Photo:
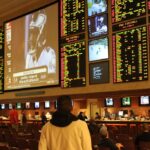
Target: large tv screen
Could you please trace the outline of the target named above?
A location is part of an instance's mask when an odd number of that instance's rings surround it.
[[[104,59],[108,59],[108,39],[106,36],[105,38],[97,39],[89,41],[89,61],[95,61]]]
[[[5,69],[4,67],[5,72],[4,79],[5,77],[4,85],[4,89],[7,90],[22,89],[35,87],[50,86],[59,85],[59,73],[58,36],[58,4],[54,2],[54,4],[47,6],[33,12],[17,18],[4,23],[5,37],[4,42],[5,54],[4,59],[5,57]]]

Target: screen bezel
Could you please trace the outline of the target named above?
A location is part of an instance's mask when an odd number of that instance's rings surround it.
[[[59,53],[60,49],[59,39],[60,37],[60,20],[59,15],[60,15],[59,11],[60,13],[59,6],[59,2],[57,1],[53,1],[55,2],[51,2],[50,4],[47,4],[41,7],[34,9],[33,10],[26,13],[22,14],[10,19],[3,22],[3,30],[5,26],[5,24],[20,18],[33,13],[40,10],[45,9],[50,6],[53,5],[57,4],[58,6],[58,11],[57,9],[58,15],[58,19],[57,17],[58,21],[57,19],[58,23],[58,40],[57,38],[58,44],[58,49],[57,53],[59,54],[55,55],[58,57],[57,60],[58,65],[57,66],[58,68],[56,69],[58,73],[57,72],[58,78],[58,83],[53,85],[43,85],[39,86],[25,87],[10,89],[6,89],[5,86],[5,81],[4,82],[4,92],[18,91],[30,89],[39,89],[43,88],[56,87],[60,87],[61,83],[60,76],[60,71],[61,73],[60,68],[61,70],[60,65],[60,51]],[[4,37],[4,43],[5,41],[5,35]],[[5,77],[4,79],[5,80]]]

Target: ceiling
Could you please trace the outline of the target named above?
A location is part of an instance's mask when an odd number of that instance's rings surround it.
[[[55,0],[0,0],[0,25],[4,24],[2,23],[4,22],[11,19],[24,14],[36,9],[38,9],[38,8],[51,3],[57,1]]]

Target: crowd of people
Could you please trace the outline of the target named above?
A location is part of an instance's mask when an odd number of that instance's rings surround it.
[[[124,145],[121,143],[115,142],[115,140],[110,137],[109,134],[109,130],[108,130],[106,125],[104,124],[99,125],[96,121],[101,119],[101,115],[97,112],[95,113],[95,117],[88,120],[88,118],[85,113],[86,112],[80,112],[78,116],[76,116],[71,113],[73,106],[72,100],[70,96],[63,95],[65,96],[60,96],[57,100],[57,110],[52,115],[52,119],[48,121],[44,112],[42,112],[41,119],[42,123],[42,127],[40,139],[39,144],[39,150],[61,150],[59,149],[66,150],[91,150],[95,148],[95,150],[99,150],[99,148],[106,147],[110,149],[108,150],[124,150]],[[136,150],[141,150],[139,145],[140,145],[141,140],[142,141],[150,142],[150,135],[149,124],[144,123],[143,126],[143,132],[142,132],[136,136],[134,141],[135,147]],[[12,111],[11,109],[9,116],[11,125],[17,132],[19,123],[18,117],[18,113],[14,105]],[[27,122],[26,114],[22,109],[21,116],[21,126],[25,126]],[[99,134],[99,137],[97,145],[93,145],[92,136],[96,134]],[[105,114],[108,118],[109,116],[109,112],[106,108],[105,110]],[[133,116],[133,112],[129,112],[132,114]]]
[[[101,125],[100,127],[97,123],[96,125],[96,120],[99,120],[101,117],[97,111],[95,114],[95,118],[91,118],[88,122],[87,124],[86,120],[88,119],[84,112],[80,112],[78,116],[74,116],[71,112],[73,105],[71,98],[68,96],[60,96],[57,101],[57,111],[52,115],[52,119],[43,126],[39,143],[39,150],[54,150],[52,149],[58,150],[62,149],[69,150],[90,150],[94,149],[93,145],[92,144],[92,134],[96,134],[95,133],[100,135],[99,141],[97,145],[95,145],[96,150],[99,150],[99,148],[106,147],[110,149],[108,150],[123,150],[125,146],[121,143],[115,142],[113,138],[112,140],[109,136],[109,132],[106,125]],[[150,137],[149,126],[144,124],[144,131],[141,135],[137,135],[136,139],[135,137],[135,142],[136,148],[138,148],[139,142],[142,140],[150,141]],[[107,109],[105,111],[105,115],[109,115],[109,113]],[[145,137],[147,138],[142,138]],[[136,149],[139,150],[141,149]]]

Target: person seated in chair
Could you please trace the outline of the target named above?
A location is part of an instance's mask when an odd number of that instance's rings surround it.
[[[100,149],[102,147],[109,148],[111,150],[121,150],[122,147],[123,149],[123,145],[120,143],[116,143],[111,139],[110,139],[108,135],[108,131],[106,126],[102,126],[100,130],[101,140],[100,140],[98,145]]]
[[[140,149],[139,145],[141,141],[150,142],[150,133],[149,124],[145,123],[143,125],[143,132],[141,134],[137,135],[137,137],[135,139],[135,145],[137,150],[141,150]]]

